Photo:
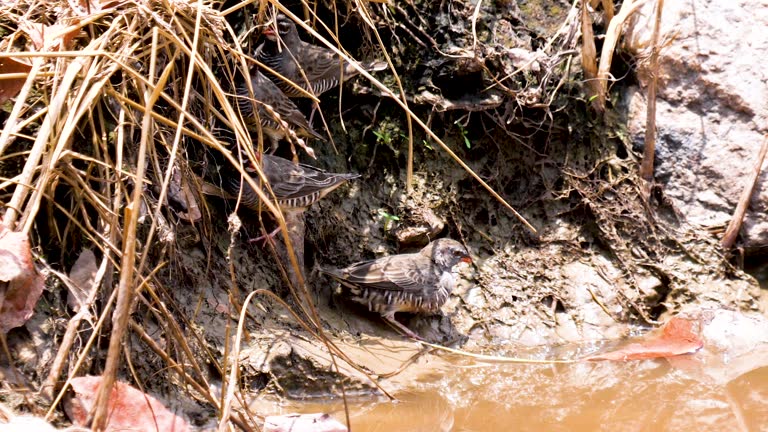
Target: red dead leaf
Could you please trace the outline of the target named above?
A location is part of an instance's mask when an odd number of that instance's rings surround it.
[[[0,226],[0,332],[6,333],[11,329],[21,326],[32,316],[34,307],[39,299],[44,288],[44,278],[39,274],[34,266],[28,238],[25,234],[10,231],[5,226]]]
[[[616,350],[591,356],[584,359],[590,361],[607,360],[620,361],[668,357],[694,353],[703,347],[703,341],[693,329],[694,325],[691,321],[677,317],[673,317],[663,327],[660,333],[646,335],[642,341],[630,343],[623,347]]]
[[[31,65],[8,57],[0,58],[0,104],[4,103],[8,100],[16,96],[24,85],[26,78],[6,78],[2,75],[9,74],[28,74],[31,69]]]
[[[106,431],[110,431],[175,432],[189,432],[190,428],[186,421],[172,413],[158,400],[122,382],[116,382],[109,399],[109,416]],[[70,383],[75,392],[75,396],[65,402],[65,411],[75,425],[84,426],[93,407],[102,380],[100,376],[75,377]]]

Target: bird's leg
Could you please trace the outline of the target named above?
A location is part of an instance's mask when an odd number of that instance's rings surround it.
[[[262,247],[267,245],[267,243],[272,242],[273,238],[280,232],[280,227],[277,228],[268,234],[247,240],[251,243],[260,242],[258,241],[263,241]]]
[[[312,105],[312,107],[308,121],[308,122],[311,127],[313,120],[313,118],[316,110],[317,111],[319,108],[319,103],[315,102]]]
[[[298,264],[298,268],[294,267],[291,262],[286,245],[282,241],[282,247],[277,249],[282,263],[285,267],[291,283],[296,288],[300,287],[300,280],[304,280],[304,243],[305,223],[303,210],[285,210],[284,208],[283,213],[288,231],[288,235]]]
[[[395,312],[388,312],[383,314],[382,313],[382,317],[389,323],[393,325],[398,329],[402,331],[405,335],[413,339],[420,341],[424,341],[424,339],[417,335],[405,326],[397,321],[395,318]]]
[[[330,130],[321,111],[319,109],[319,103],[315,102],[312,106],[312,108],[309,119],[309,124],[311,125],[314,114],[316,111],[320,111],[320,117],[323,123],[324,129],[325,127],[326,132],[330,131]],[[335,152],[338,156],[339,153],[336,147],[332,134],[328,133],[329,142],[330,142]],[[342,128],[344,128],[343,121],[342,123]]]

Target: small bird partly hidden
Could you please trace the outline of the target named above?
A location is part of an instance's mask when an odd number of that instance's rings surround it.
[[[380,313],[384,319],[398,328],[411,338],[422,339],[394,318],[396,312],[428,313],[437,313],[449,297],[456,284],[456,279],[451,269],[460,262],[472,263],[471,258],[466,248],[460,243],[451,239],[439,239],[430,243],[417,253],[394,255],[368,261],[360,262],[339,270],[320,270],[339,282],[351,292],[351,300],[367,306],[370,311]]]
[[[295,164],[291,161],[277,156],[261,154],[261,168],[275,196],[278,205],[283,213],[291,241],[299,263],[303,266],[304,248],[304,235],[305,229],[304,212],[312,205],[348,181],[358,178],[360,174],[353,174],[331,173],[312,166],[301,164]],[[245,206],[253,210],[259,211],[259,198],[254,189],[237,174],[228,177],[224,185],[226,192],[234,198],[238,197]],[[291,271],[289,275],[294,286],[298,286],[299,280],[296,274]],[[278,228],[269,234],[250,241],[257,241],[265,237],[269,239],[281,230]],[[281,250],[283,262],[289,262],[285,251]],[[254,180],[258,185],[261,180],[254,172]]]
[[[278,14],[275,20],[276,33],[274,28],[270,25],[264,32],[266,37],[264,42],[257,48],[255,57],[259,61],[308,92],[317,96],[339,85],[342,81],[357,75],[358,71],[352,64],[341,60],[339,56],[330,49],[305,42],[300,39],[295,23],[283,14]],[[288,97],[306,97],[308,96],[278,76],[269,76]],[[361,68],[368,71],[376,71],[385,69],[388,65],[380,60],[362,64]]]
[[[253,97],[249,95],[249,90],[245,82],[237,87],[237,101],[239,109],[249,128],[254,129],[256,124],[256,112],[264,133],[269,139],[272,149],[276,149],[280,139],[285,138],[287,129],[292,131],[299,137],[314,138],[325,142],[325,138],[312,129],[303,113],[298,108],[279,88],[258,69],[254,67],[250,72],[250,79],[253,92]],[[284,124],[280,124],[264,105],[268,105]]]
[[[267,154],[260,155],[261,163],[261,168],[275,196],[277,203],[284,212],[298,211],[302,212],[332,191],[348,181],[360,177],[360,174],[348,173],[331,173],[309,165],[301,164],[295,164],[290,160]],[[237,197],[240,193],[242,183],[242,193],[241,202],[249,208],[258,209],[259,197],[247,182],[241,182],[240,175],[229,176],[228,182],[225,184],[227,192]],[[260,180],[257,176],[254,180],[258,184]]]

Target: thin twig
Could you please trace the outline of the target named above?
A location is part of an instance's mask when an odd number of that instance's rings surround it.
[[[61,114],[73,83],[86,60],[79,57],[69,64],[56,94],[49,105],[48,112],[39,130],[31,151],[23,170],[18,184],[10,201],[6,206],[7,210],[3,219],[3,224],[10,229],[14,228],[15,223],[20,214],[19,209],[31,190],[30,182],[34,173],[37,169],[45,151],[54,126]]]
[[[652,36],[652,48],[649,65],[650,75],[647,94],[647,112],[645,136],[645,145],[641,165],[638,173],[643,181],[641,188],[642,198],[647,202],[650,198],[650,193],[654,179],[654,170],[656,127],[656,99],[659,67],[658,63],[660,46],[659,45],[659,37],[664,0],[657,0],[655,18]]]
[[[131,201],[125,208],[124,221],[124,239],[117,302],[113,316],[113,325],[105,367],[102,376],[102,382],[96,397],[92,419],[92,428],[97,431],[105,430],[109,414],[109,402],[120,361],[123,343],[123,338],[126,332],[135,293],[134,278],[137,238],[137,228],[142,198],[144,190],[140,182],[135,184]],[[149,143],[153,136],[152,131],[152,117],[144,116],[142,123],[142,130],[137,161],[137,170],[136,177],[140,180],[144,179],[146,167],[145,162]],[[150,111],[161,94],[159,90],[164,87],[172,68],[169,64],[152,92],[149,88],[145,89],[145,110]],[[154,81],[155,64],[151,62],[149,81]],[[157,45],[157,27],[153,31],[153,50]]]
[[[764,140],[757,159],[750,176],[747,180],[743,191],[736,208],[733,216],[727,228],[724,236],[721,242],[721,247],[727,250],[732,247],[740,230],[746,211],[761,171],[762,166],[768,149],[768,135]]]

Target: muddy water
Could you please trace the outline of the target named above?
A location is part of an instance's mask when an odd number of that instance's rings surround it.
[[[399,394],[400,403],[374,403],[353,405],[351,423],[354,431],[506,431],[513,430],[618,431],[695,430],[699,431],[752,430],[768,430],[768,368],[758,369],[726,385],[702,381],[665,362],[645,362],[633,365],[586,364],[552,368],[511,365],[471,370],[462,370],[445,377],[442,387]]]
[[[655,431],[659,430],[732,431],[768,431],[768,365],[768,351],[763,344],[757,344],[735,357],[721,351],[704,350],[695,354],[667,359],[620,362],[590,362],[551,365],[531,364],[484,364],[451,355],[440,355],[438,368],[407,384],[404,389],[396,393],[397,402],[369,399],[350,402],[351,430],[358,432],[411,431]],[[342,403],[306,404],[289,403],[271,414],[295,412],[328,412],[341,421],[345,418]]]

